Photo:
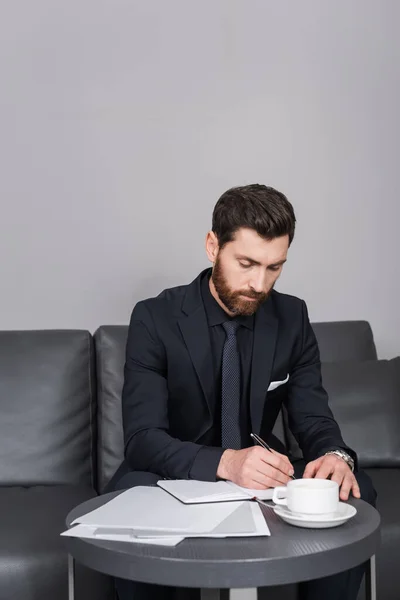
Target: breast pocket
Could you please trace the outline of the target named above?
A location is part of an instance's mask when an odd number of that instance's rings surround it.
[[[267,391],[270,392],[275,390],[281,386],[286,384],[289,380],[289,374],[287,374],[287,376],[285,378],[281,380],[271,381],[268,387]]]

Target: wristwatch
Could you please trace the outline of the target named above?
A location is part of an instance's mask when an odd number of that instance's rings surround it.
[[[339,449],[335,449],[327,452],[326,455],[333,454],[337,456],[346,462],[350,468],[353,473],[354,471],[354,461],[348,453],[343,450]]]

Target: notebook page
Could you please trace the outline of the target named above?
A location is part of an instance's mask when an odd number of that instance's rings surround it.
[[[248,498],[249,494],[242,491],[239,487],[234,488],[225,481],[211,482],[207,482],[195,480],[159,480],[157,485],[184,503],[216,502],[220,501],[239,500],[244,500]]]
[[[230,486],[234,488],[239,494],[251,497],[251,498],[256,497],[261,500],[272,500],[273,492],[273,488],[269,488],[262,490],[242,487],[230,481],[225,482]]]

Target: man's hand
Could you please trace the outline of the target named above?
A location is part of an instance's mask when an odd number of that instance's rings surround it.
[[[223,479],[230,480],[243,487],[258,489],[264,489],[279,486],[286,485],[293,473],[293,468],[289,460],[286,456],[274,451],[271,452],[259,446],[255,446],[241,450],[226,450],[222,456],[217,471],[217,477]]]
[[[350,490],[355,498],[360,498],[360,490],[355,477],[347,463],[337,456],[330,454],[319,457],[320,458],[308,463],[304,472],[303,478],[314,478],[327,479],[330,475],[330,479],[338,483],[340,490],[340,499],[344,501],[348,499]]]

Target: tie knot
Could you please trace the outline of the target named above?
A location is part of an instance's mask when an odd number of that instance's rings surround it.
[[[227,336],[235,336],[240,324],[239,322],[232,320],[222,323],[222,324]]]

